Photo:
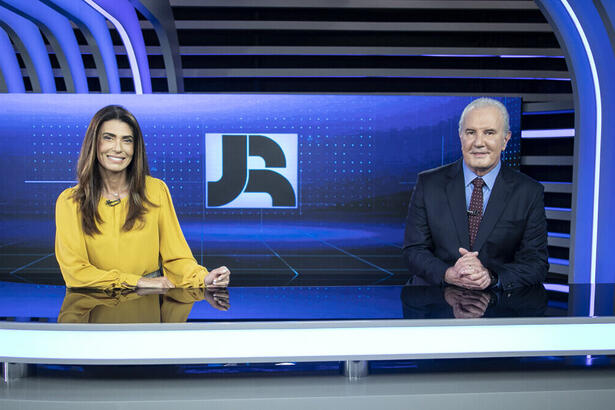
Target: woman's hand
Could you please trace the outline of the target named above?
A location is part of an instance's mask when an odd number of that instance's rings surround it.
[[[222,266],[215,269],[211,270],[205,278],[204,282],[206,287],[223,288],[228,286],[230,279],[230,271],[226,266]]]
[[[138,280],[137,284],[137,288],[160,289],[166,289],[175,288],[175,286],[167,277],[161,276],[163,277],[147,278],[143,277]]]

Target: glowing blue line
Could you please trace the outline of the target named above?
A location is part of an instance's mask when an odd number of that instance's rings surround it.
[[[555,129],[533,130],[522,130],[521,134],[521,138],[547,138],[570,137],[575,137],[575,129],[571,128],[572,129]]]
[[[233,267],[233,272],[240,271],[254,271],[257,269],[253,268],[241,268]],[[283,271],[285,272],[289,269],[285,268],[267,268],[267,271]]]
[[[425,57],[476,57],[480,58],[487,57],[499,57],[499,55],[495,54],[418,54],[418,56]]]
[[[62,184],[73,183],[77,183],[77,181],[75,180],[24,180],[24,183],[29,184]]]
[[[566,57],[562,56],[552,55],[521,55],[523,54],[515,55],[509,55],[487,54],[419,54],[416,56],[427,57],[459,57],[464,58],[468,57],[473,58],[494,58],[492,57],[504,58],[558,58],[562,59]]]
[[[500,58],[553,58],[562,59],[566,58],[564,56],[552,55],[499,55]]]
[[[10,242],[0,245],[0,248],[11,245],[22,242],[26,242],[25,241],[19,240],[15,240],[11,242]],[[9,254],[5,254],[3,255],[7,255]],[[20,253],[19,255],[21,255]]]
[[[561,77],[515,77],[493,76],[466,76],[460,75],[444,76],[422,75],[373,75],[367,74],[345,75],[329,75],[325,76],[309,75],[267,75],[263,74],[247,75],[239,75],[213,74],[197,75],[190,72],[184,72],[184,78],[309,78],[307,79],[316,78],[397,78],[438,79],[460,79],[511,80],[538,80],[559,81],[570,82],[571,78]]]
[[[234,253],[230,254],[226,253],[219,254],[213,253],[207,253],[207,257],[218,257],[222,256],[227,257],[227,256],[238,257],[269,257],[269,254],[238,253]],[[287,257],[317,258],[337,258],[341,257],[340,255],[324,254],[311,254],[286,254]],[[396,259],[399,258],[399,255],[394,255],[369,254],[361,256],[365,257],[376,257]],[[392,244],[389,244],[401,249],[403,247]]]
[[[594,312],[595,308],[595,291],[596,283],[591,282],[590,287],[590,307],[589,314],[590,318],[595,316]]]
[[[554,232],[548,232],[548,236],[550,237],[565,238],[570,238],[570,234]],[[227,256],[225,255],[219,255],[222,256]]]
[[[394,243],[389,242],[385,242],[385,244],[387,244],[391,246],[399,249],[403,249],[403,246],[398,245]],[[387,257],[393,257],[397,258],[400,256],[396,255],[362,255],[365,256],[374,256],[378,257],[382,256]]]
[[[366,268],[342,268],[336,267],[334,268],[326,268],[327,269],[335,270],[335,272],[371,272],[366,270]],[[321,268],[302,268],[302,272],[313,271],[323,271],[325,268],[320,267]],[[255,271],[257,268],[233,268],[233,271]],[[287,268],[266,268],[267,271],[287,271]],[[394,271],[398,271],[401,273],[406,273],[408,269],[393,269]],[[387,272],[390,276],[395,276],[394,274]]]
[[[120,35],[125,46],[133,77],[135,88],[135,94],[143,94],[143,89],[138,65],[135,52],[129,37],[125,29],[120,22],[109,13],[101,7],[93,0],[83,0],[89,5],[110,21],[114,26]]]
[[[522,115],[542,115],[559,114],[574,113],[574,110],[550,110],[548,111],[541,111],[527,112],[523,112]]]
[[[552,291],[563,293],[569,293],[569,285],[559,284],[544,284],[545,289]]]
[[[550,211],[558,211],[567,212],[571,212],[571,208],[555,207],[549,207],[545,206],[544,209]]]
[[[54,255],[54,253],[51,253],[47,255],[37,259],[12,271],[8,274],[13,275],[18,272],[50,256]]]
[[[380,283],[385,281],[393,277],[395,275],[391,275],[380,279],[373,283],[375,285],[380,284]]]
[[[600,87],[595,60],[592,51],[585,33],[576,15],[567,0],[560,0],[566,9],[579,33],[589,61],[592,76],[594,83],[594,89],[596,108],[596,145],[595,158],[594,181],[594,197],[592,221],[592,235],[591,252],[590,275],[590,283],[595,285],[596,279],[597,235],[598,223],[598,207],[599,195],[601,143],[602,135],[602,113]],[[594,298],[590,298],[590,316],[593,316],[595,303]]]
[[[393,275],[395,274],[383,268],[365,260],[360,257],[350,253],[326,241],[318,239],[311,235],[306,233],[306,235],[314,239],[343,253],[353,258],[362,262],[379,270],[386,273],[391,276],[395,276]]]
[[[263,240],[262,239],[263,244],[277,257],[296,275],[288,282],[292,282],[295,278],[299,276],[299,274],[291,265],[286,262],[284,258],[283,258],[274,250]]]
[[[549,263],[554,264],[562,265],[567,266],[569,265],[569,260],[559,258],[549,257],[548,260]]]
[[[43,254],[39,253],[4,253],[3,251],[2,255],[5,256],[39,256]],[[5,245],[1,245],[0,247],[10,245],[10,244],[19,242],[21,241],[15,241]]]

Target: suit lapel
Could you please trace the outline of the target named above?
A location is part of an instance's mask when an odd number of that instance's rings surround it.
[[[509,200],[509,197],[512,191],[512,184],[510,180],[507,176],[507,171],[503,166],[497,177],[486,208],[483,218],[482,218],[474,245],[474,250],[480,250],[495,225]]]
[[[461,160],[457,162],[457,166],[451,168],[451,171],[448,176],[449,180],[446,187],[447,198],[451,213],[453,217],[455,228],[459,242],[464,249],[469,249],[469,238],[467,216],[466,210],[465,193],[464,181]]]

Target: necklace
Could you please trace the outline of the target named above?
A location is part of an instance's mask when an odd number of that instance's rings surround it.
[[[122,189],[116,192],[113,192],[106,188],[105,187],[105,192],[106,190],[107,194],[112,196],[117,199],[119,198],[121,193],[127,191],[127,189]]]
[[[114,198],[113,200],[107,199],[105,202],[107,206],[113,207],[119,204],[121,201],[119,197],[121,192],[123,192],[123,190],[118,192],[111,192],[107,189],[105,189],[109,195],[110,194]]]

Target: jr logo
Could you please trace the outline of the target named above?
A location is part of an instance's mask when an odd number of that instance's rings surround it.
[[[297,204],[297,134],[221,134],[207,133],[205,137],[206,141],[206,163],[207,207],[234,208],[295,208]]]

